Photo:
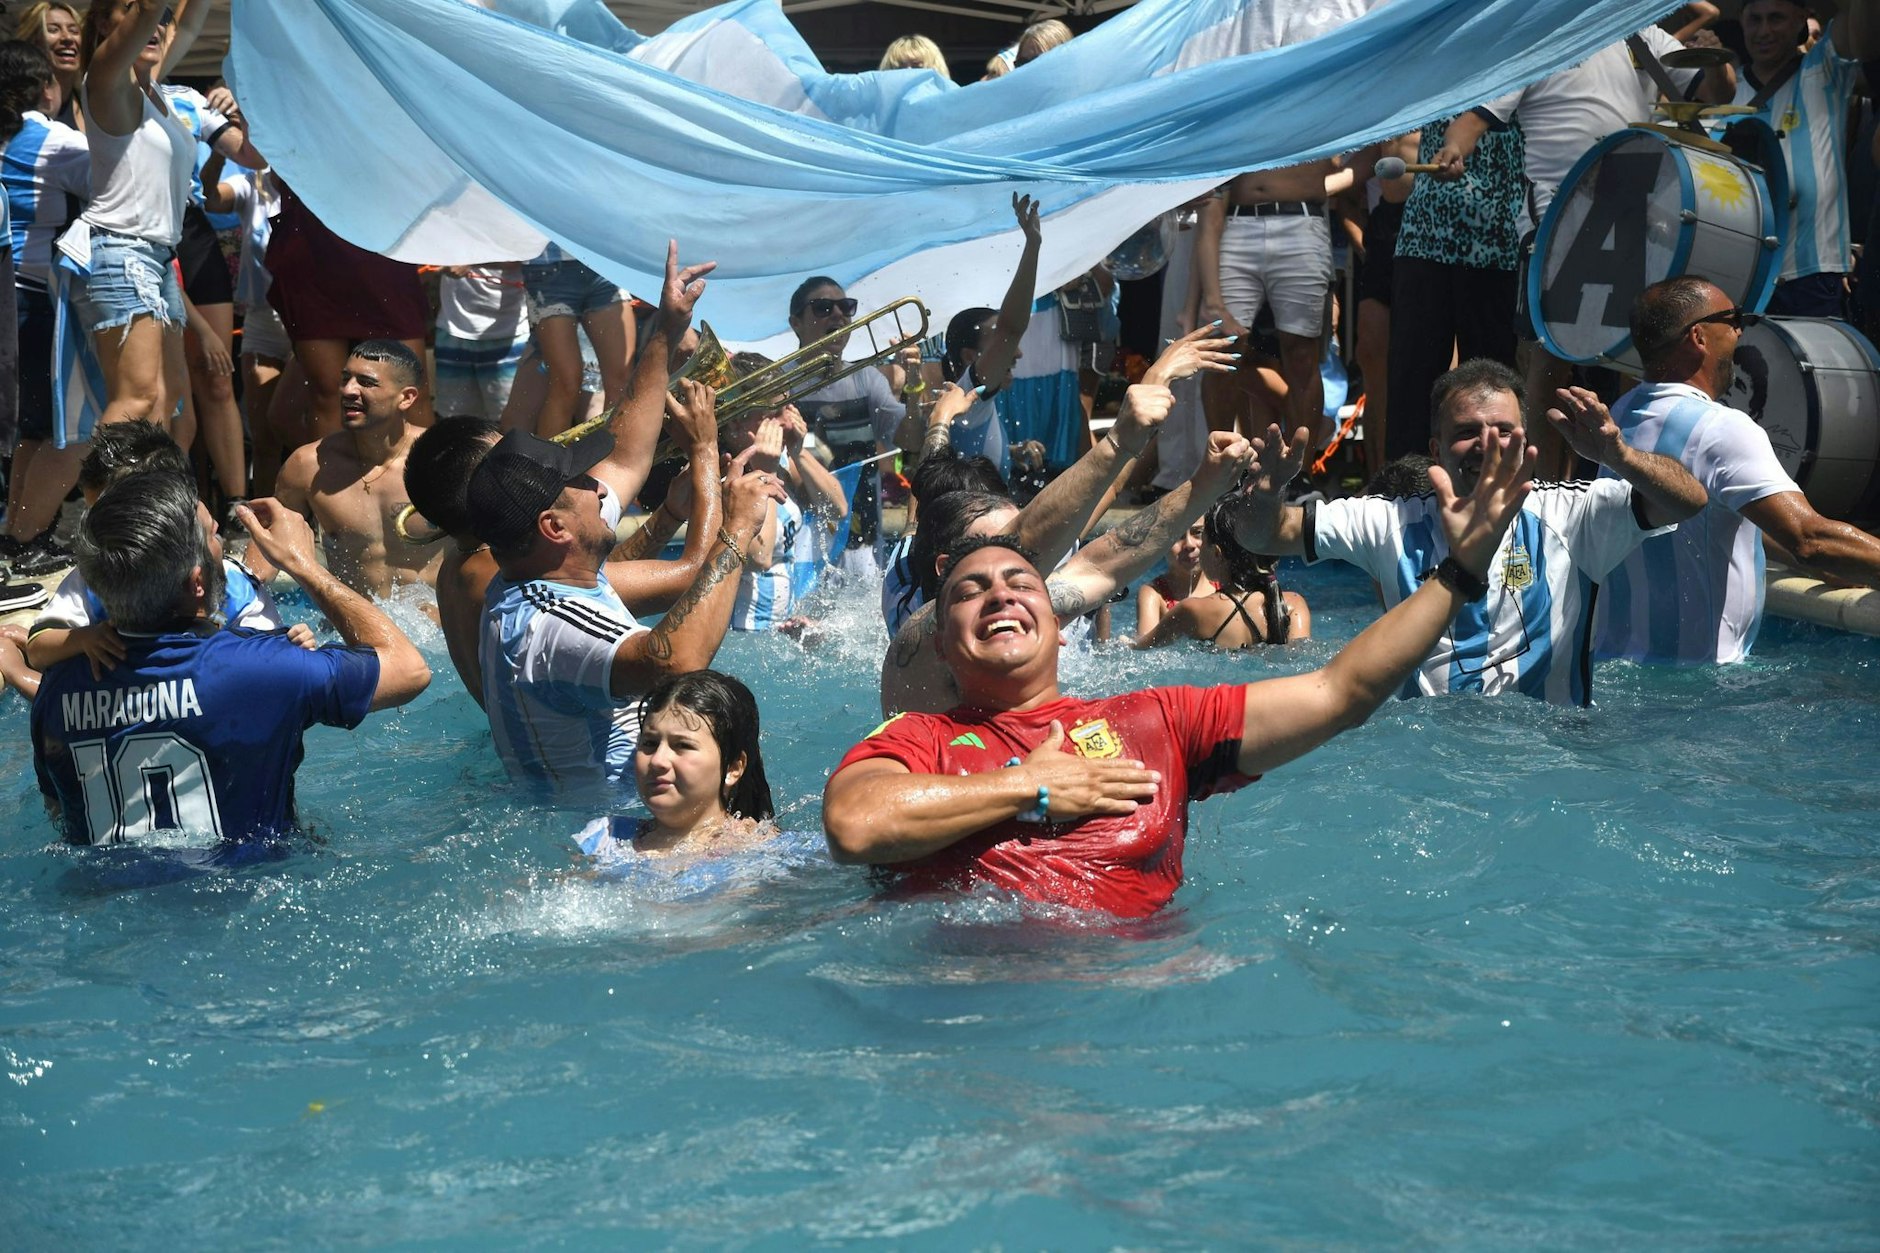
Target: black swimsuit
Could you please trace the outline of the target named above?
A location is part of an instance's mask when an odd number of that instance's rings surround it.
[[[1245,597],[1256,593],[1249,592],[1238,598],[1229,593],[1224,593],[1233,605],[1235,612],[1247,625],[1252,638],[1252,643],[1266,643],[1264,636],[1245,608]],[[1233,615],[1229,615],[1221,623],[1214,632],[1205,642],[1212,644],[1233,620]]]

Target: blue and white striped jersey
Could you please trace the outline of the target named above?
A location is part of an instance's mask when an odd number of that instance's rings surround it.
[[[488,588],[479,650],[486,712],[498,753],[513,777],[542,784],[558,793],[605,794],[611,785],[632,785],[632,759],[639,731],[639,697],[617,698],[611,694],[611,666],[620,641],[644,630],[605,580],[586,588],[539,579],[514,584],[498,576]]]
[[[203,204],[203,189],[200,176],[203,168],[214,151],[207,142],[228,125],[228,119],[208,106],[205,97],[193,89],[175,84],[162,84],[162,91],[170,108],[194,131],[198,138],[196,160],[191,179],[190,200],[200,208]],[[209,215],[217,230],[232,229],[240,222],[231,214]]]
[[[1749,652],[1759,628],[1764,598],[1764,558],[1761,532],[1738,511],[1767,496],[1801,490],[1779,464],[1766,432],[1747,415],[1722,404],[1696,388],[1679,383],[1647,383],[1633,389],[1612,406],[1612,413],[1632,447],[1673,457],[1684,464],[1710,495],[1706,508],[1669,535],[1646,542],[1607,578],[1599,607],[1596,657],[1694,664],[1737,661]]]
[[[777,530],[771,566],[761,571],[746,569],[741,576],[731,619],[731,628],[741,631],[769,631],[789,616],[797,602],[811,591],[830,556],[830,528],[819,516],[806,513],[792,497],[776,505],[778,512]]]
[[[0,184],[4,185],[8,224],[18,283],[42,291],[49,285],[52,241],[80,213],[90,194],[90,157],[86,138],[81,132],[45,117],[42,113],[31,111],[24,113],[21,128],[0,155]]]
[[[1817,273],[1846,273],[1852,270],[1850,214],[1843,171],[1847,140],[1846,121],[1850,98],[1859,74],[1860,62],[1841,58],[1833,49],[1832,24],[1804,58],[1801,67],[1772,95],[1758,115],[1781,134],[1794,205],[1779,278],[1784,281]],[[1740,71],[1734,103],[1747,105],[1759,89]]]
[[[1537,484],[1498,549],[1488,572],[1488,596],[1464,608],[1400,695],[1405,698],[1449,692],[1520,693],[1561,704],[1591,703],[1590,645],[1595,585],[1649,534],[1635,517],[1632,488],[1620,480]],[[1306,561],[1339,558],[1363,569],[1378,583],[1388,607],[1397,605],[1418,587],[1421,575],[1450,555],[1433,493],[1410,498],[1356,497],[1306,507],[1302,526]]]
[[[239,561],[225,557],[223,561],[225,580],[220,625],[264,632],[280,631],[286,625],[272,594]],[[32,625],[32,633],[49,628],[78,629],[109,620],[109,615],[80,572],[75,568],[65,576]]]

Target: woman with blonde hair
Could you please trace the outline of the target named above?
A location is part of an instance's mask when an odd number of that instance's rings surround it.
[[[36,45],[45,51],[52,65],[58,92],[58,101],[53,120],[83,129],[77,104],[78,87],[83,68],[81,52],[83,14],[67,0],[38,0],[21,11],[15,30],[15,38]]]
[[[943,78],[950,78],[949,67],[938,45],[925,35],[915,34],[897,38],[886,48],[878,69],[883,70],[927,68],[933,70]]]

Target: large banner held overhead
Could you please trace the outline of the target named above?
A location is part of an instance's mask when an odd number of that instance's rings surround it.
[[[552,240],[631,292],[656,295],[669,236],[687,259],[716,259],[708,315],[726,339],[755,342],[783,331],[790,291],[809,274],[833,275],[868,307],[916,293],[942,318],[967,305],[996,305],[1021,250],[1009,207],[1015,190],[1040,198],[1046,211],[1040,292],[1076,277],[1149,219],[1236,173],[1341,153],[1504,93],[1570,64],[1663,16],[1665,0],[1148,0],[1001,79],[959,88],[928,71],[828,74],[773,0],[742,0],[697,13],[650,39],[626,29],[594,0],[235,0],[227,71],[262,152],[327,225],[357,245],[408,261],[447,264],[531,258]]]

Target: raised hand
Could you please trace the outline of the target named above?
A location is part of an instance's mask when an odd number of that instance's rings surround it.
[[[784,449],[793,462],[801,457],[803,448],[808,432],[807,423],[794,405],[786,405],[779,412],[777,416],[782,425]]]
[[[705,262],[683,267],[679,265],[676,240],[669,240],[659,307],[662,318],[674,319],[672,325],[682,327],[690,321],[695,305],[706,289],[704,277],[716,268],[716,262]]]
[[[1132,457],[1142,452],[1154,438],[1172,410],[1174,403],[1173,392],[1165,385],[1146,382],[1128,386],[1110,437],[1125,454]]]
[[[752,468],[773,474],[780,473],[784,448],[784,424],[778,417],[764,418],[759,424],[751,447],[754,453],[748,463]]]
[[[765,522],[770,504],[785,500],[785,489],[779,477],[767,472],[745,470],[731,478],[725,487],[725,528],[742,546],[754,538]]]
[[[1039,203],[1031,197],[1014,193],[1012,201],[1013,210],[1019,226],[1028,244],[1035,244],[1041,241],[1042,233]]]
[[[716,393],[713,388],[688,377],[677,381],[677,394],[668,393],[664,405],[676,435],[694,456],[700,455],[700,450],[709,450],[704,455],[716,457],[717,431],[715,403]]]
[[[1249,494],[1257,493],[1276,497],[1302,471],[1310,445],[1310,434],[1307,428],[1298,428],[1289,442],[1278,424],[1270,424],[1265,434],[1250,439],[1252,453],[1243,489]]]
[[[1557,388],[1558,405],[1547,411],[1546,418],[1577,455],[1607,466],[1613,465],[1626,446],[1621,429],[1595,393],[1582,387]]]
[[[236,507],[237,518],[249,532],[252,542],[273,565],[292,574],[315,562],[313,534],[307,520],[272,497],[255,499]]]
[[[1230,351],[1235,337],[1223,329],[1223,322],[1216,320],[1171,341],[1143,375],[1143,383],[1167,385],[1203,371],[1230,372],[1237,368],[1238,355]]]
[[[1053,721],[1046,739],[1028,755],[1023,768],[1029,780],[1048,789],[1047,814],[1052,821],[1073,822],[1087,817],[1127,815],[1156,797],[1161,778],[1160,773],[1147,768],[1142,761],[1089,759],[1063,751],[1066,738],[1062,722]]]
[[[1495,551],[1529,491],[1536,451],[1516,437],[1505,436],[1489,439],[1475,487],[1466,497],[1456,495],[1450,474],[1440,465],[1432,465],[1428,471],[1439,505],[1438,514],[1453,558],[1472,574],[1484,581]]]
[[[929,426],[949,422],[967,412],[977,400],[982,389],[977,388],[970,392],[960,388],[956,382],[947,382],[941,386],[928,417]]]
[[[1208,447],[1202,463],[1192,479],[1195,494],[1210,501],[1231,490],[1242,478],[1253,456],[1252,443],[1235,431],[1210,432]]]

